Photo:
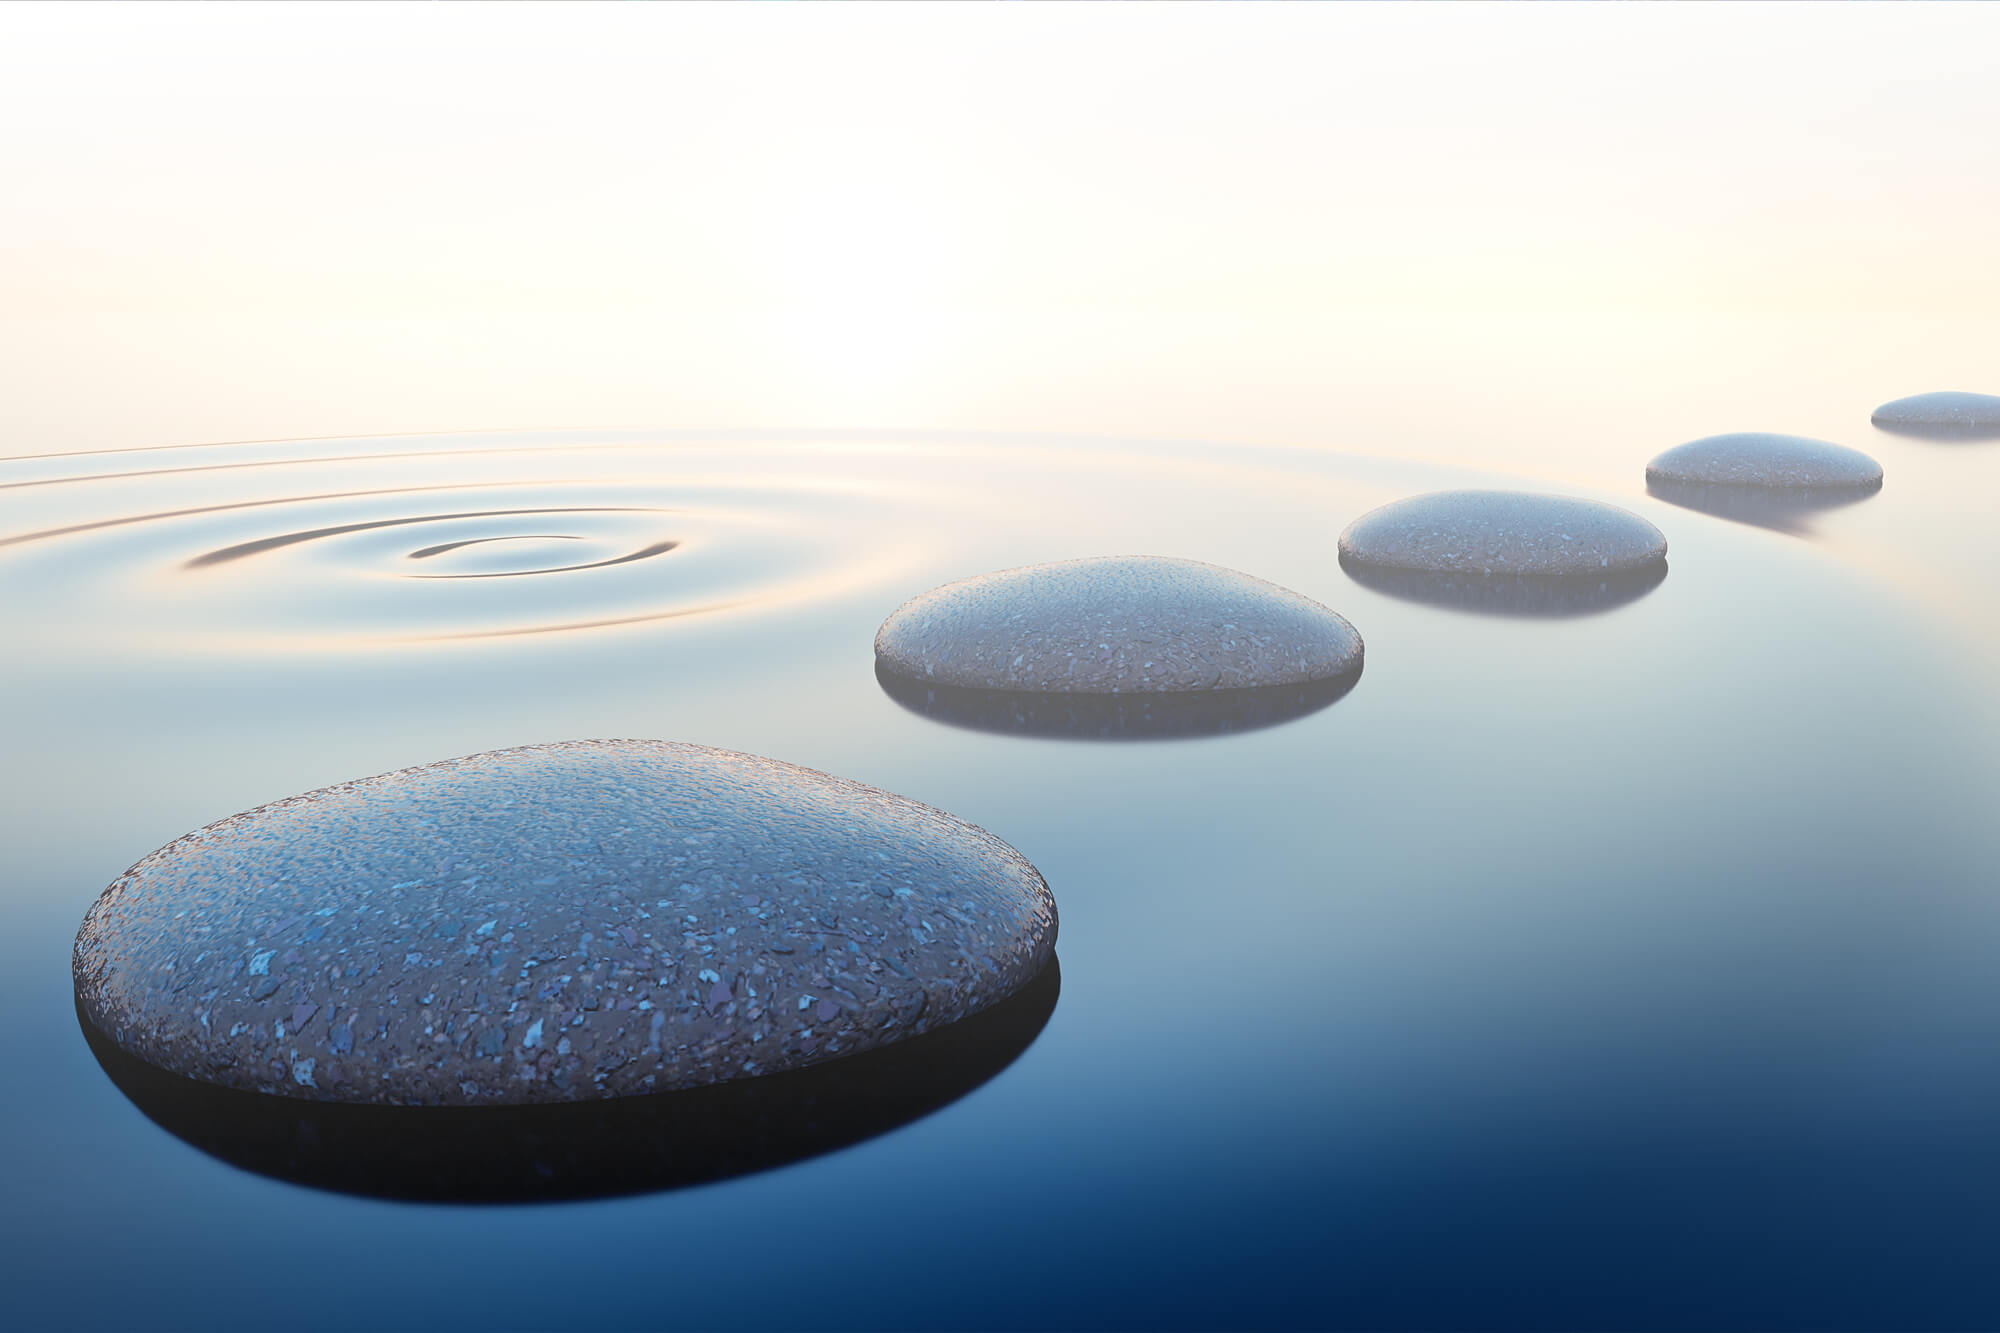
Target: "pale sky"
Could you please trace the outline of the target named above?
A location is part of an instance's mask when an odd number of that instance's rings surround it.
[[[1942,386],[1990,389],[2000,335],[2000,8],[1992,5],[334,5],[0,4],[0,357],[14,381],[0,400],[3,451],[510,426],[842,426],[1110,432],[1388,448],[1393,427],[1438,450],[1531,428],[1583,386],[1672,432],[1700,433],[1745,394],[1825,412],[1831,430],[1885,397]]]
[[[14,313],[87,309],[421,312],[503,309],[785,310],[802,322],[894,324],[935,309],[1283,312],[1333,307],[1991,311],[2000,300],[2000,9],[1985,5],[1135,6],[249,6],[12,4],[0,9],[0,175],[5,193],[0,292]]]

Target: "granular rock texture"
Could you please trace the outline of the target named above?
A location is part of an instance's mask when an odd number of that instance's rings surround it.
[[[1956,391],[1943,391],[1916,395],[1895,400],[1877,408],[1870,418],[1875,424],[1889,426],[2000,427],[2000,396]]]
[[[904,708],[943,725],[1022,736],[1095,741],[1145,741],[1219,736],[1284,724],[1336,703],[1358,684],[1359,672],[1312,682],[1263,688],[1099,694],[964,689],[899,676],[877,665],[877,679],[884,692]]]
[[[1654,525],[1620,508],[1596,502],[1548,495],[1494,491],[1453,491],[1421,495],[1380,507],[1355,520],[1340,537],[1338,547],[1342,564],[1378,569],[1488,576],[1568,577],[1628,573],[1659,564],[1666,555],[1666,539]]]
[[[263,1095],[167,1073],[120,1050],[87,1020],[80,1024],[86,1042],[113,1083],[154,1123],[199,1149],[240,1167],[318,1188],[393,1198],[459,1202],[495,1202],[599,1197],[694,1185],[773,1167],[859,1142],[935,1111],[997,1075],[1036,1039],[1056,1007],[1061,985],[1057,958],[1014,994],[964,1019],[871,1050],[794,1069],[661,1094],[506,1106],[410,1106],[329,1102]]]
[[[1880,487],[1884,476],[1880,464],[1863,452],[1811,438],[1765,433],[1733,433],[1702,438],[1663,452],[1646,466],[1648,483],[1792,489],[1870,490]]]
[[[1362,665],[1363,641],[1346,619],[1304,596],[1237,571],[1183,558],[1131,557],[1085,559],[1015,568],[948,584],[911,599],[886,619],[874,640],[879,672],[964,689],[1095,695],[1243,689],[1300,684],[1357,673]]]
[[[84,1016],[126,1052],[168,1071],[241,1089],[332,1101],[421,1105],[475,1105],[595,1099],[694,1086],[799,1067],[935,1029],[987,1007],[1034,978],[1053,953],[1056,907],[1036,869],[994,835],[912,800],[774,760],[692,745],[650,741],[585,741],[498,751],[362,779],[259,807],[191,833],[142,860],[107,889],[85,916],[73,954],[74,983]]]

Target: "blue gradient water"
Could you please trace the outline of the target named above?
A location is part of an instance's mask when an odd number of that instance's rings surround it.
[[[1484,470],[1357,454],[1031,437],[591,433],[318,441],[0,460],[0,582],[10,610],[0,912],[0,1047],[11,1315],[21,1326],[892,1327],[1990,1326],[2000,1318],[2000,912],[1991,600],[1963,574],[1992,555],[1955,516],[2000,449],[1875,433],[1864,419],[1835,437],[1884,461],[1881,494],[1774,530],[1649,498],[1642,466],[1667,440],[1633,438],[1629,468]],[[909,794],[994,830],[1038,864],[1061,905],[1062,995],[1044,1031],[997,1077],[923,1118],[834,1153],[704,1186],[564,1204],[461,1206],[329,1193],[226,1165],[156,1127],[109,1082],[77,1030],[67,969],[76,922],[107,881],[156,845],[235,810],[346,778],[500,746],[586,736],[657,736],[760,752]],[[1122,552],[1181,555],[1252,572],[1334,607],[1366,637],[1367,670],[1345,698],[1274,726],[1130,746],[948,726],[902,707],[877,684],[869,644],[882,617],[917,591],[995,567]],[[1410,493],[1456,487],[1542,488],[1627,506],[1667,533],[1670,573],[1653,589],[1588,615],[1495,616],[1367,590],[1340,570],[1334,538],[1360,512]]]

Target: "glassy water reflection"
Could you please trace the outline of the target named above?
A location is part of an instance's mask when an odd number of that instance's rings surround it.
[[[1701,484],[1660,478],[1648,478],[1647,493],[1679,507],[1787,533],[1804,534],[1810,530],[1811,520],[1822,513],[1856,504],[1879,493],[1883,483],[1844,489]]]
[[[2000,440],[2000,424],[1904,423],[1890,423],[1876,422],[1874,428],[1890,435],[1939,443],[1980,443]]]
[[[893,483],[835,505],[824,501],[849,485],[840,475],[789,470],[786,450],[768,452],[747,468],[713,449],[693,467],[692,451],[668,451],[603,434],[429,441],[361,441],[198,447],[183,453],[225,460],[126,470],[122,456],[0,460],[0,467],[45,473],[8,482],[15,513],[66,517],[0,533],[0,546],[59,550],[58,576],[126,601],[128,615],[177,640],[204,633],[227,637],[232,651],[344,650],[379,641],[501,637],[667,620],[823,596],[869,574],[894,557],[895,541],[864,539],[900,507]],[[157,508],[159,498],[177,490],[209,501]],[[437,590],[441,581],[492,586]]]
[[[1992,889],[2000,734],[1977,597],[1931,563],[1921,536],[1957,503],[1978,453],[1878,439],[1891,484],[1871,502],[1819,514],[1809,543],[1646,496],[1647,439],[1603,471],[1630,484],[1295,450],[1019,437],[711,436],[636,431],[309,442],[0,461],[0,573],[16,636],[0,676],[13,700],[0,822],[8,855],[0,949],[0,1055],[13,1075],[0,1126],[16,1157],[6,1240],[22,1325],[198,1326],[220,1315],[297,1326],[1226,1326],[1979,1325],[2000,1315],[2000,1196],[1982,1186],[2000,1117],[2000,903]],[[77,1031],[67,968],[76,922],[110,878],[170,837],[261,801],[450,754],[580,736],[656,736],[761,752],[917,797],[993,830],[1038,864],[1063,911],[1062,1004],[1010,1036],[854,1091],[855,1066],[806,1099],[604,1130],[592,1150],[550,1161],[507,1134],[426,1143],[433,1174],[408,1167],[403,1129],[223,1117],[109,1078]],[[1344,614],[1368,641],[1366,681],[1336,701],[1299,698],[1166,725],[1151,710],[1094,717],[889,693],[871,670],[874,629],[912,594],[983,571],[1125,549],[1184,554],[1279,582]],[[1673,576],[1579,614],[1492,615],[1350,578],[1333,545],[1353,517],[1406,494],[1502,483],[1592,496],[1638,511],[1671,540]],[[1202,742],[1053,746],[1012,737],[1152,730]],[[378,1196],[569,1198],[548,1208],[410,1207]]]
[[[1494,615],[1529,617],[1560,617],[1590,615],[1616,608],[1646,595],[1666,579],[1670,565],[1664,560],[1638,570],[1613,575],[1553,576],[1478,575],[1375,567],[1348,558],[1343,552],[1340,565],[1355,582],[1389,596],[1457,610]]]

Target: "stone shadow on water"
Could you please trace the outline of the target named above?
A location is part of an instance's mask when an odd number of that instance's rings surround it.
[[[884,693],[907,710],[942,724],[973,730],[1055,739],[1126,741],[1186,739],[1229,734],[1280,725],[1325,708],[1350,693],[1362,675],[1360,666],[1339,676],[1301,684],[1250,688],[1150,693],[1093,694],[990,690],[940,685],[899,676],[877,663],[876,678]]]
[[[998,1075],[1036,1040],[1054,1011],[1061,989],[1059,963],[1052,959],[1039,975],[1011,997],[956,1023],[900,1042],[800,1069],[686,1090],[589,1102],[498,1107],[405,1107],[308,1101],[225,1088],[166,1072],[126,1054],[77,1011],[84,1037],[110,1080],[154,1123],[193,1146],[238,1167],[318,1189],[412,1201],[495,1203],[566,1200],[652,1192],[706,1183],[789,1164],[876,1137],[946,1106]]]
[[[1633,571],[1604,575],[1486,575],[1387,568],[1363,564],[1342,553],[1339,561],[1349,577],[1366,588],[1395,598],[1480,614],[1529,618],[1556,618],[1591,615],[1608,611],[1643,597],[1665,580],[1669,568],[1664,558]]]
[[[1677,506],[1733,521],[1796,535],[1805,535],[1810,529],[1809,520],[1823,513],[1855,504],[1879,494],[1883,483],[1879,478],[1866,485],[1836,488],[1705,484],[1648,477],[1648,495]]]

